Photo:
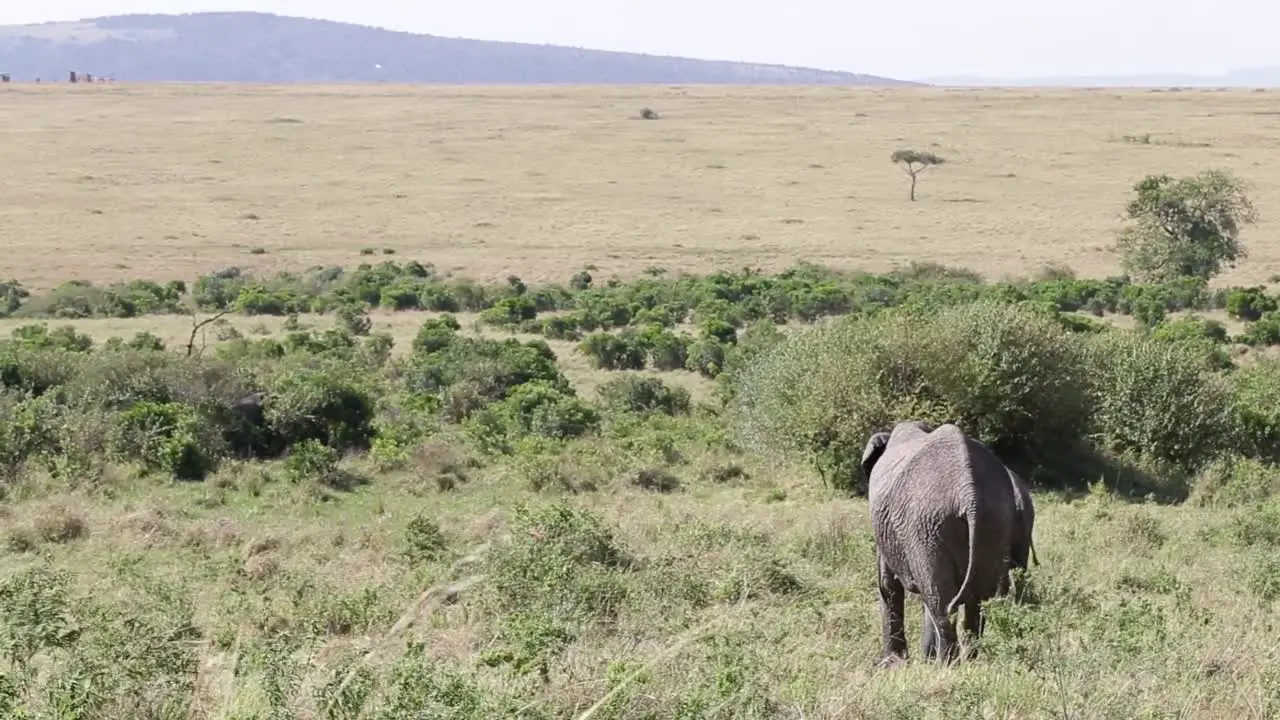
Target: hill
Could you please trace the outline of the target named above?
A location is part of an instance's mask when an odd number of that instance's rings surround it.
[[[988,87],[1280,87],[1280,67],[1257,67],[1233,70],[1219,75],[1198,75],[1179,73],[1124,74],[1079,76],[987,77],[963,75],[934,77],[924,79],[929,84],[948,86]]]
[[[682,58],[543,45],[448,38],[343,23],[248,12],[171,15],[126,15],[59,23],[0,27],[0,70],[19,80],[63,78],[72,70],[134,82],[259,82],[274,83],[365,82],[492,84],[570,83],[585,84],[747,84],[905,86],[918,84],[869,75],[784,66]]]

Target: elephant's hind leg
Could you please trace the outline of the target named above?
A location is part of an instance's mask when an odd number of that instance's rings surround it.
[[[882,559],[878,559],[878,565],[880,605],[882,617],[882,642],[884,653],[881,664],[887,664],[907,658],[907,643],[905,635],[905,622],[904,611],[905,589],[901,581],[885,565]]]
[[[927,659],[940,659],[945,663],[953,662],[956,658],[958,651],[957,635],[954,624],[946,612],[946,602],[934,597],[925,597],[923,601],[922,655]]]
[[[974,643],[981,637],[985,627],[985,620],[982,613],[980,602],[969,602],[964,604],[964,627],[967,642]],[[966,658],[972,658],[976,652],[976,647],[971,646],[966,649]]]

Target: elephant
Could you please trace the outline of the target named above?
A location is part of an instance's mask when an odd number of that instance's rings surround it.
[[[907,659],[904,610],[905,591],[919,595],[924,613],[921,654],[949,662],[957,659],[957,637],[950,616],[963,605],[965,633],[976,638],[982,634],[981,602],[1009,590],[1009,566],[1024,566],[1031,543],[1033,509],[1025,485],[991,450],[950,423],[936,427],[914,420],[897,422],[890,431],[873,433],[863,451],[862,468],[868,479],[868,497],[876,547],[884,666]]]
[[[1027,483],[1012,469],[1006,469],[1013,488],[1015,503],[1015,525],[1012,541],[1009,549],[1008,570],[1017,569],[1024,571],[1028,570],[1029,560],[1038,566],[1039,562],[1036,556],[1033,538],[1034,522],[1034,506]],[[996,595],[1003,596],[1009,591],[1010,585],[1009,573],[1007,570]],[[1021,587],[1014,594],[1015,600],[1021,599]]]
[[[271,431],[264,410],[265,392],[252,392],[228,404],[226,408],[226,429],[223,435],[235,452],[244,457],[269,456],[279,451],[277,439]]]

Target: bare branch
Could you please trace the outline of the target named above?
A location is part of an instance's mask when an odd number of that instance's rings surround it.
[[[201,321],[197,321],[195,311],[192,311],[191,316],[193,325],[187,346],[187,357],[191,357],[194,353],[195,339],[200,330],[207,325],[216,321],[230,312],[230,310],[223,310],[214,315]]]

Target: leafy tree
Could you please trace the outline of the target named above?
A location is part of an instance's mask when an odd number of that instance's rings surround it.
[[[1127,206],[1128,225],[1121,231],[1117,244],[1126,272],[1142,280],[1165,282],[1178,278],[1190,277],[1207,280],[1247,255],[1239,239],[1240,226],[1257,222],[1257,213],[1244,191],[1244,183],[1225,170],[1209,170],[1190,177],[1175,178],[1168,175],[1149,175],[1134,185],[1135,196]]]
[[[939,166],[945,163],[945,159],[932,153],[913,150],[897,150],[891,156],[891,161],[895,164],[901,166],[911,179],[910,194],[910,201],[916,201],[916,187],[918,176],[931,167]]]

